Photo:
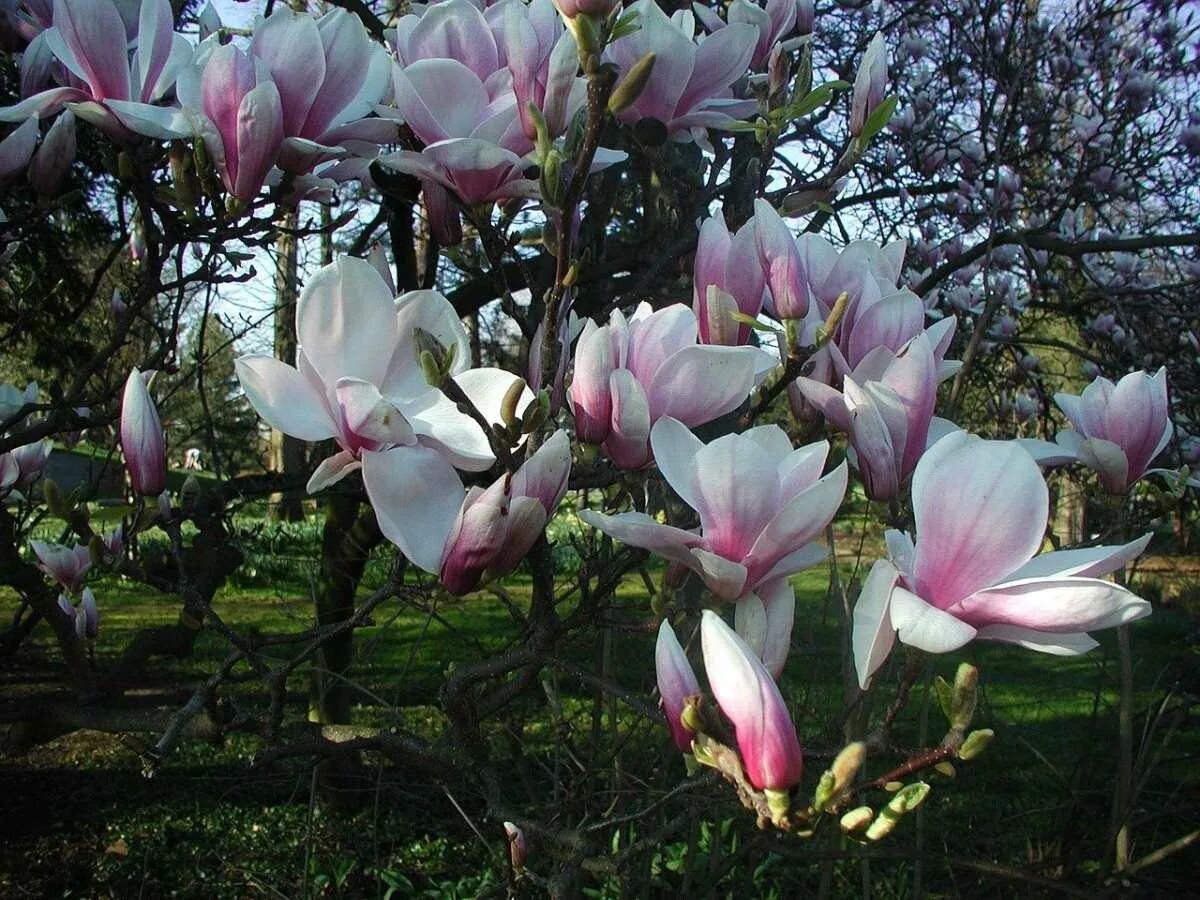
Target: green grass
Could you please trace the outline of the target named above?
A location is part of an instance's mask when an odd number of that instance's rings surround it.
[[[220,745],[183,741],[151,780],[142,776],[141,743],[153,737],[77,732],[0,763],[0,895],[7,897],[104,897],[385,896],[476,897],[491,884],[488,853],[437,783],[374,759],[333,777],[340,790],[312,804],[313,770],[298,762],[264,770],[251,765],[262,744],[251,735],[234,735]],[[1038,896],[1038,888],[965,865],[975,861],[1088,883],[1095,878],[1107,826],[1115,757],[1116,670],[1113,643],[1105,634],[1101,648],[1082,658],[1059,659],[1008,647],[979,645],[935,661],[936,672],[950,678],[960,658],[971,659],[983,671],[978,725],[994,728],[997,740],[977,762],[959,765],[954,780],[939,777],[918,823],[910,817],[879,851],[913,857],[922,832],[921,879],[930,896]],[[516,640],[520,629],[501,600],[486,594],[439,602],[433,615],[390,601],[358,635],[353,679],[356,723],[376,725],[395,721],[432,735],[441,725],[435,694],[448,668]],[[654,896],[693,895],[787,897],[815,895],[823,864],[812,855],[851,849],[835,835],[812,842],[756,832],[749,817],[723,792],[692,798],[691,824],[663,839],[646,876]],[[215,609],[235,629],[270,633],[304,628],[311,624],[315,526],[261,527],[239,579],[219,595]],[[837,622],[824,597],[828,572],[817,570],[801,575],[793,654],[782,684],[803,738],[814,749],[834,747],[826,726],[840,704]],[[1148,775],[1135,828],[1135,857],[1196,829],[1200,782],[1194,771],[1200,736],[1185,720]],[[1200,685],[1192,618],[1183,610],[1164,608],[1134,628],[1140,735],[1145,716],[1170,690],[1187,697]],[[685,777],[678,755],[666,745],[665,730],[617,707],[602,732],[619,731],[622,774],[600,774],[636,798],[628,809],[640,808]],[[106,577],[93,584],[102,608],[101,665],[118,655],[137,628],[176,620],[173,600]],[[592,691],[563,675],[551,680],[562,703],[560,715],[543,706],[523,736],[536,757],[551,766],[565,744],[586,755],[591,737]],[[649,699],[654,685],[652,631],[621,628],[613,639],[611,672],[623,688]],[[155,661],[149,673],[150,688],[191,687],[209,675],[226,653],[223,641],[206,633],[187,662]],[[22,693],[55,674],[55,652],[42,635],[0,671],[12,693]],[[912,859],[878,858],[868,864],[872,897],[909,897],[917,873]],[[923,709],[932,742],[945,726],[920,685],[896,730],[900,743],[917,747]],[[832,896],[858,896],[865,876],[861,860],[841,859],[828,864]],[[650,621],[649,601],[640,578],[629,578],[618,595],[622,622]],[[1178,884],[1195,869],[1197,855],[1186,850],[1146,873],[1162,884]],[[529,801],[552,814],[563,799],[544,795],[550,781],[535,767],[521,773]],[[690,807],[683,798],[614,837],[623,845]],[[564,652],[583,666],[594,669],[601,642],[589,633]],[[254,683],[232,689],[238,702],[261,712],[266,699]],[[593,896],[622,897],[618,883],[596,874]],[[507,588],[518,605],[527,599],[530,585],[518,576]],[[883,673],[881,707],[890,699],[895,671]],[[385,575],[382,561],[368,570],[367,588]],[[810,792],[821,763],[811,761],[805,790]],[[869,760],[870,775],[880,774],[891,760]],[[302,718],[305,700],[298,692],[290,714]],[[492,822],[486,836],[494,852],[501,846]],[[300,672],[292,689],[302,693],[307,679]],[[472,809],[473,797],[454,798]]]

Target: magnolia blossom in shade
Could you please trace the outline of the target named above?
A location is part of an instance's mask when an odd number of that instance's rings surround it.
[[[691,753],[692,732],[683,725],[681,717],[687,699],[701,693],[698,681],[685,653],[668,621],[664,620],[660,625],[655,650],[655,663],[657,683],[665,716],[675,745],[683,753]]]
[[[649,52],[657,55],[654,67],[646,86],[636,101],[619,115],[622,120],[631,124],[646,118],[656,119],[664,125],[668,136],[675,141],[687,141],[709,128],[721,128],[754,112],[758,101],[736,99],[731,87],[747,72],[759,38],[758,29],[753,25],[738,23],[728,25],[697,44],[694,39],[695,23],[692,13],[681,11],[670,17],[652,0],[638,0],[627,8],[638,15],[638,30],[610,44],[605,53],[624,75]]]
[[[91,566],[91,556],[88,546],[84,544],[76,544],[73,548],[52,543],[35,540],[29,543],[38,560],[38,568],[56,581],[69,594],[78,594],[82,587],[84,577]]]
[[[174,32],[174,17],[169,0],[146,0],[136,7],[132,30],[123,17],[121,6],[109,0],[53,0],[52,26],[42,34],[43,48],[38,54],[40,74],[22,72],[24,85],[41,87],[52,73],[51,60],[60,64],[61,84],[38,92],[13,106],[0,109],[0,121],[21,121],[33,114],[49,119],[69,105],[77,117],[97,126],[117,140],[130,141],[136,133],[155,138],[178,137],[188,129],[178,107],[161,105],[170,95],[177,77],[192,57],[192,47],[184,37]]]
[[[422,350],[434,345],[457,385],[491,423],[499,422],[503,398],[518,376],[494,368],[468,370],[470,355],[467,334],[449,302],[436,291],[412,291],[395,299],[378,271],[368,261],[345,256],[317,271],[298,299],[296,322],[298,346],[296,368],[266,355],[247,355],[236,360],[237,374],[249,401],[270,426],[305,441],[335,440],[341,450],[318,465],[307,486],[315,493],[362,467],[367,493],[379,515],[382,531],[424,570],[438,573],[443,545],[459,511],[464,492],[455,468],[483,472],[495,461],[484,430],[441,391],[428,385],[418,358]],[[526,388],[518,405],[518,414],[533,398]]]
[[[53,442],[49,439],[45,439],[16,448],[9,453],[16,464],[19,472],[16,481],[16,487],[23,489],[33,484],[43,473],[53,447]]]
[[[101,541],[108,552],[115,558],[119,558],[123,555],[125,546],[125,540],[124,525],[122,524],[112,531],[101,536]]]
[[[449,592],[460,596],[475,589],[483,576],[498,577],[512,571],[538,539],[565,493],[571,464],[570,443],[566,431],[559,430],[512,475],[502,475],[489,488],[472,487],[463,500],[460,511],[445,542],[440,569],[440,579]]]
[[[123,395],[119,429],[121,445],[132,489],[137,494],[144,496],[158,496],[166,488],[166,449],[164,431],[156,408],[148,390],[146,378],[135,367],[127,378]]]
[[[794,0],[767,0],[765,8],[752,0],[735,0],[729,6],[727,15],[729,24],[744,23],[754,26],[759,33],[751,60],[751,67],[759,71],[766,65],[775,46],[792,31],[797,21],[798,3]],[[725,27],[726,22],[720,18],[712,7],[701,3],[693,3],[692,7],[697,19],[710,31],[714,32]]]
[[[613,310],[608,325],[598,326],[589,319],[578,340],[570,396],[579,440],[600,444],[614,463],[621,468],[640,468],[651,461],[650,435],[653,424],[666,415],[692,426],[703,424],[735,409],[745,400],[753,386],[778,364],[777,357],[756,348],[697,345],[698,323],[695,312],[680,303],[654,312],[646,302],[640,305],[628,321],[619,310]]]
[[[758,790],[786,791],[801,781],[803,766],[802,751],[795,727],[777,685],[758,657],[734,631],[713,611],[706,609],[702,615],[701,638],[705,669],[712,692],[722,712],[734,726],[737,745],[747,779]]]
[[[29,181],[38,193],[48,197],[58,195],[63,180],[76,156],[75,115],[67,109],[54,121],[31,160],[28,172]]]
[[[81,602],[75,612],[74,621],[77,637],[81,640],[94,640],[98,637],[99,627],[99,615],[96,600],[92,590],[85,587],[82,592]]]
[[[248,202],[256,196],[278,158],[284,138],[282,97],[265,61],[258,60],[231,43],[214,47],[196,78],[188,77],[180,82],[181,99],[187,108],[202,112],[195,125],[229,193],[241,202]]]
[[[770,295],[772,312],[781,320],[804,320],[809,308],[809,292],[807,275],[804,262],[791,231],[772,205],[761,198],[755,200],[754,209],[755,237],[759,260]]]
[[[20,473],[20,466],[10,453],[2,453],[0,457],[0,499],[7,497],[15,486]]]
[[[616,539],[652,551],[699,574],[716,596],[729,601],[819,562],[827,556],[827,548],[814,543],[835,515],[846,490],[847,470],[844,462],[828,475],[821,475],[830,445],[823,441],[794,450],[784,431],[775,425],[759,426],[743,433],[725,435],[705,445],[677,419],[663,417],[654,427],[652,438],[655,458],[663,476],[679,496],[700,515],[699,533],[661,524],[643,512],[627,512],[609,516],[585,509],[579,518]]]
[[[1172,434],[1169,412],[1165,366],[1152,375],[1140,371],[1126,375],[1115,384],[1107,378],[1097,377],[1079,396],[1062,393],[1055,394],[1055,400],[1075,429],[1060,431],[1056,437],[1059,447],[1097,472],[1101,482],[1109,493],[1122,495],[1146,473],[1150,463],[1166,446]]]
[[[1150,614],[1151,605],[1121,586],[1095,577],[1117,570],[1145,550],[1150,534],[1123,546],[1106,546],[1039,554],[1048,520],[1048,491],[1035,461],[1014,441],[985,441],[959,430],[932,444],[916,467],[911,488],[916,541],[898,530],[885,533],[889,558],[876,562],[865,582],[854,612],[853,646],[860,683],[864,689],[897,640],[930,653],[948,653],[977,638],[1005,641],[1048,653],[1074,656],[1097,645],[1087,632],[1128,623]]]
[[[25,170],[36,148],[39,134],[37,117],[32,115],[0,141],[0,185]]]
[[[564,134],[570,121],[586,101],[586,80],[577,77],[579,64],[578,48],[571,32],[563,27],[550,0],[534,0],[530,4],[511,2],[499,4],[496,8],[500,11],[497,37],[510,75],[518,113],[525,135],[531,141],[536,140],[536,127],[529,109],[530,103],[542,113],[551,139]],[[566,0],[585,15],[608,15],[597,11],[606,5],[610,10],[616,4],[610,0]],[[564,4],[560,2],[557,7],[566,15]]]
[[[283,140],[279,161],[281,169],[298,174],[307,172],[316,164],[353,153],[374,158],[379,144],[395,141],[399,130],[394,122],[369,115],[389,85],[390,63],[385,49],[371,39],[359,17],[343,9],[333,9],[318,18],[292,10],[287,4],[278,4],[268,18],[256,27],[250,47],[251,56],[264,62],[279,92]]]
[[[896,354],[884,347],[877,348],[852,374],[845,375],[841,392],[823,383],[803,377],[797,379],[798,388],[808,402],[820,411],[831,425],[847,433],[853,450],[853,462],[861,474],[868,498],[885,501],[896,497],[928,445],[937,392],[937,363],[928,336],[921,332]]]
[[[886,44],[881,33],[877,33],[870,42],[857,71],[852,94],[849,129],[852,136],[857,138],[862,132],[867,118],[873,110],[883,102],[887,87],[887,51]]]

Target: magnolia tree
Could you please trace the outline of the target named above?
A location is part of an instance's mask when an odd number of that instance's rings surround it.
[[[1152,537],[1130,499],[1147,480],[1163,509],[1184,497],[1197,448],[1191,434],[1196,340],[1182,282],[1195,278],[1195,155],[1196,23],[1153,3],[1044,11],[1025,3],[905,5],[878,15],[784,0],[671,10],[654,3],[445,0],[398,14],[353,1],[318,12],[271,4],[246,27],[226,27],[217,8],[152,0],[7,1],[0,9],[12,100],[0,110],[6,304],[42,296],[57,327],[88,321],[88,341],[38,368],[54,380],[0,393],[0,576],[17,601],[4,652],[52,632],[77,702],[21,708],[10,716],[14,752],[80,726],[151,732],[142,752],[152,772],[186,736],[250,731],[262,737],[259,765],[379,752],[424,777],[466,779],[508,850],[507,875],[569,894],[628,811],[572,828],[507,776],[547,751],[499,737],[545,710],[544,678],[572,680],[654,722],[684,757],[667,798],[701,789],[736,798],[760,824],[798,841],[838,829],[863,844],[883,840],[930,792],[928,773],[981,755],[993,732],[972,726],[979,670],[937,658],[983,640],[1023,653],[1086,654],[1099,630],[1117,628],[1124,675],[1110,855],[1117,869],[1129,867],[1133,802],[1131,624],[1152,611],[1119,577]],[[389,603],[424,609],[486,587],[505,599],[514,620],[502,646],[445,673],[437,732],[353,726],[346,705],[325,705],[309,724],[288,705],[289,683],[312,660],[344,678],[353,634]],[[240,355],[235,372],[244,397],[302,463],[277,472],[234,470],[169,491],[162,407],[231,342],[252,339],[252,316],[203,347],[214,293],[234,294],[272,245],[293,255],[278,296],[275,352]],[[243,563],[233,511],[248,499],[302,488],[325,509],[320,597],[313,627],[265,637],[221,618],[213,599]],[[778,682],[787,676],[798,604],[791,575],[823,570],[842,618],[843,702],[836,725],[797,721]],[[81,429],[121,450],[131,502],[99,511],[87,486],[67,493],[42,475],[53,441],[71,443]],[[125,700],[156,656],[188,657],[202,631],[227,643],[227,656],[183,705],[134,720]],[[99,661],[107,597],[88,586],[97,572],[115,573],[178,598],[179,623],[146,629]],[[658,710],[607,668],[586,672],[568,654],[615,627],[657,634]],[[1050,479],[1086,485],[1111,518],[1105,533],[1071,546],[1053,527]],[[903,748],[891,733],[914,687],[929,671],[947,721],[944,737]],[[850,579],[837,524],[864,520],[884,536]],[[591,818],[589,773],[568,769],[552,789]],[[321,235],[324,260],[294,296],[295,246]],[[356,588],[372,552],[393,561],[389,579],[364,597]],[[632,608],[615,591],[639,571],[653,587],[650,605]],[[1046,372],[1041,347],[1082,356],[1084,370]],[[632,869],[669,831],[624,846],[615,865]],[[503,579],[516,572],[532,579],[528,603],[511,599]],[[260,683],[262,703],[228,691],[245,681]]]

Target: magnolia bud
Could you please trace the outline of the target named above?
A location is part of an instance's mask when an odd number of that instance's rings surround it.
[[[619,114],[633,105],[639,98],[643,92],[652,74],[657,57],[655,53],[651,52],[646,54],[634,64],[614,89],[608,101],[608,110],[614,116]]]
[[[526,387],[525,379],[517,378],[510,386],[503,397],[501,405],[501,420],[505,425],[514,426],[518,423],[517,408]]]
[[[163,492],[166,485],[165,439],[160,419],[142,374],[134,367],[127,380],[124,391],[120,421],[120,439],[133,492],[144,496],[155,496]]]
[[[962,732],[969,726],[974,715],[977,701],[977,689],[979,672],[976,667],[964,662],[959,667],[956,673],[951,704],[950,726],[954,729]]]
[[[527,856],[527,847],[523,831],[512,822],[505,821],[504,826],[509,846],[510,859],[514,871],[520,872],[524,867]]]
[[[862,806],[849,811],[841,817],[839,824],[843,831],[851,834],[860,833],[865,830],[874,818],[874,814],[870,807]]]
[[[994,737],[994,731],[990,729],[980,729],[971,732],[958,750],[958,757],[966,762],[982,754]]]

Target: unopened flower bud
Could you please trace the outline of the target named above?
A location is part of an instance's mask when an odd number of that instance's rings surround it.
[[[842,830],[852,835],[864,831],[874,818],[874,814],[871,808],[866,806],[861,806],[846,813],[842,816],[839,823]]]
[[[504,826],[509,847],[510,860],[514,871],[519,872],[524,868],[527,856],[527,847],[523,831],[512,822],[505,821]]]
[[[556,207],[562,204],[563,196],[562,169],[563,157],[557,149],[552,147],[542,158],[539,180],[539,187],[543,200],[548,204]]]
[[[971,732],[960,747],[958,753],[959,758],[967,762],[983,753],[994,737],[994,731],[990,729],[980,729]]]
[[[959,667],[956,673],[952,697],[950,722],[951,728],[960,731],[965,730],[970,724],[975,712],[977,697],[977,689],[979,672],[976,667],[964,662]]]
[[[501,421],[507,426],[516,426],[519,420],[517,412],[519,403],[526,386],[524,379],[518,378],[509,386],[502,400],[501,407]]]
[[[163,492],[166,482],[165,439],[160,419],[142,374],[134,367],[127,380],[124,391],[120,421],[120,440],[133,492],[144,496],[155,496]]]
[[[608,103],[608,110],[613,116],[618,115],[633,105],[639,98],[643,92],[652,74],[657,57],[655,53],[651,52],[646,54],[633,65],[614,89],[610,96]]]
[[[816,334],[816,343],[818,348],[824,346],[830,340],[846,310],[848,303],[849,297],[847,292],[842,292],[837,298],[829,314],[822,325],[818,327]]]

